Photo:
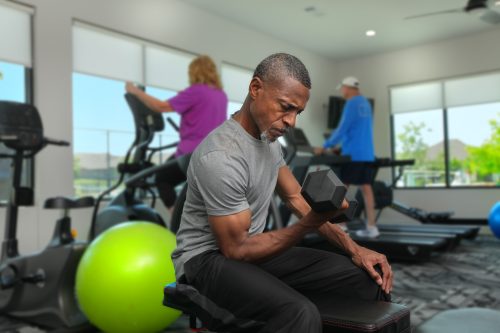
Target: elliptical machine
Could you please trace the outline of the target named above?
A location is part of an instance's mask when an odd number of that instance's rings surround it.
[[[166,227],[168,226],[155,209],[156,194],[152,189],[155,185],[146,179],[136,182],[127,183],[126,179],[145,170],[154,170],[147,175],[151,176],[160,171],[172,174],[186,174],[189,161],[189,157],[177,158],[167,162],[159,167],[154,165],[151,161],[155,153],[164,150],[173,148],[177,146],[178,142],[158,147],[150,147],[156,132],[161,132],[165,127],[165,123],[160,113],[152,111],[138,99],[135,95],[127,93],[125,98],[133,115],[135,127],[135,139],[127,152],[123,163],[118,164],[119,178],[117,182],[98,196],[92,217],[92,221],[88,240],[93,240],[100,234],[114,225],[128,221],[148,221]],[[107,206],[99,211],[99,207],[104,198],[123,184],[125,184],[125,188],[109,202]],[[141,197],[139,189],[144,193],[150,193],[152,200],[151,205],[147,205]],[[171,119],[166,118],[170,125],[178,132],[178,127]]]
[[[45,249],[37,253],[28,255],[19,255],[16,235],[18,212],[19,206],[33,206],[33,189],[20,186],[24,159],[34,156],[48,145],[69,146],[69,142],[52,140],[44,137],[41,119],[36,108],[32,105],[10,102],[0,102],[0,141],[8,148],[12,149],[13,153],[2,154],[0,157],[12,159],[12,182],[10,198],[7,205],[4,240],[2,244],[0,267],[0,312],[44,327],[55,328],[84,325],[87,321],[84,315],[80,312],[74,293],[74,283],[77,266],[86,247],[85,243],[75,242],[71,230],[69,209],[91,207],[95,204],[92,196],[75,199],[60,197],[46,199],[44,207],[48,209],[60,209],[64,212],[56,224],[52,239]]]

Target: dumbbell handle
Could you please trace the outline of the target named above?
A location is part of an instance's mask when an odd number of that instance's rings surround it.
[[[357,200],[353,199],[349,199],[345,198],[348,200],[349,206],[346,210],[338,212],[329,222],[332,223],[342,223],[351,221],[354,217],[358,207],[358,203]]]

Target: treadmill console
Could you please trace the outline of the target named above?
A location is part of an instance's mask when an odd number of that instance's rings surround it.
[[[283,137],[288,146],[295,147],[297,154],[302,153],[313,154],[313,149],[304,133],[302,129],[298,128],[290,128],[286,134]]]
[[[16,150],[27,150],[27,151],[41,149],[44,143],[43,128],[40,116],[36,108],[32,105],[14,102],[4,101],[0,101],[0,141],[7,147]]]

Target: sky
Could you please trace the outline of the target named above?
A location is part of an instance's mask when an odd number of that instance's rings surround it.
[[[82,74],[73,73],[73,123],[74,130],[73,147],[74,153],[104,153],[109,149],[112,155],[124,155],[134,137],[134,129],[132,115],[124,98],[124,82]],[[459,139],[469,145],[479,146],[492,134],[488,123],[488,119],[500,118],[500,103],[495,103],[448,109],[449,137]],[[396,134],[401,132],[404,124],[412,121],[416,123],[424,122],[427,126],[424,138],[425,144],[432,145],[443,141],[443,124],[442,113],[439,109],[429,111],[400,114],[395,117],[395,124]],[[24,101],[24,70],[22,66],[0,62],[0,71],[2,75],[0,82],[0,100]],[[160,99],[167,99],[174,96],[176,92],[153,87],[145,87],[148,93]],[[161,135],[162,144],[167,144],[178,140],[178,134],[166,123],[165,131]],[[230,102],[228,115],[239,109],[240,103]],[[179,116],[173,112],[168,114],[178,125],[180,120]],[[154,144],[159,146],[160,140],[157,135]],[[43,119],[43,109],[41,113]]]

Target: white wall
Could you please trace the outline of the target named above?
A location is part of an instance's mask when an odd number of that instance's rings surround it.
[[[348,75],[355,75],[360,79],[363,93],[367,96],[375,98],[375,128],[374,132],[376,153],[380,156],[390,156],[391,151],[390,140],[390,108],[388,87],[394,85],[450,77],[500,69],[500,28],[472,35],[440,42],[362,58],[338,62],[336,68],[337,80]],[[457,217],[486,217],[493,203],[500,199],[500,190],[496,189],[480,190],[449,189],[416,190],[397,190],[395,194],[396,199],[417,207],[433,210],[454,210]],[[388,219],[397,219],[401,217],[388,211],[384,217]],[[389,171],[381,172],[381,178],[388,180],[390,176]]]
[[[309,69],[312,78],[313,88],[307,111],[300,117],[299,124],[310,134],[312,143],[319,144],[322,140],[322,132],[316,129],[323,128],[327,118],[323,106],[333,87],[333,62],[301,48],[244,27],[196,8],[177,0],[124,1],[116,0],[21,0],[21,2],[35,7],[34,26],[34,78],[35,104],[40,110],[47,136],[72,141],[72,20],[76,19],[196,53],[210,54],[219,64],[224,61],[252,68],[264,57],[274,52],[285,51],[300,57]],[[73,195],[72,154],[71,149],[49,147],[36,157],[36,207],[21,209],[19,222],[20,248],[23,253],[44,247],[52,232],[57,212],[44,211],[41,207],[45,198],[56,195]],[[91,210],[73,211],[74,225],[83,239],[88,231]],[[0,215],[0,238],[3,232],[4,208]]]

